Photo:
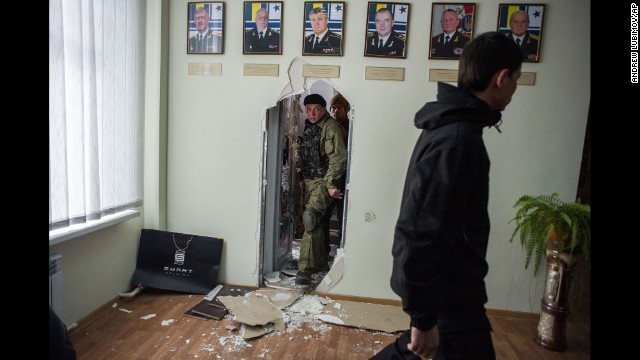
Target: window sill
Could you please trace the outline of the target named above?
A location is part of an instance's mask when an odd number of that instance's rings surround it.
[[[140,216],[140,212],[137,210],[128,210],[112,215],[106,216],[98,220],[91,221],[87,223],[74,225],[66,228],[54,230],[49,232],[49,246],[50,246],[78,237],[109,226]]]

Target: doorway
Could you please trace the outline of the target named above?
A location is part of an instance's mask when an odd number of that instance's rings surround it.
[[[300,167],[297,140],[303,133],[306,116],[302,102],[305,97],[312,93],[320,94],[326,100],[328,112],[331,99],[339,93],[327,80],[317,79],[301,93],[291,95],[283,98],[273,107],[266,110],[263,135],[262,158],[261,221],[261,232],[259,248],[260,257],[258,286],[269,286],[275,273],[282,281],[278,281],[279,285],[293,284],[297,267],[297,259],[299,255],[299,248],[304,228],[302,223],[303,201],[303,193],[300,184]],[[330,267],[339,249],[343,249],[346,238],[346,227],[348,219],[349,178],[351,158],[351,144],[353,136],[353,123],[354,109],[352,105],[348,115],[347,160],[347,167],[345,173],[345,187],[342,191],[344,204],[342,218],[338,217],[337,207],[334,207],[330,218],[329,229],[331,249],[329,261]],[[322,280],[325,273],[314,274],[312,286]]]

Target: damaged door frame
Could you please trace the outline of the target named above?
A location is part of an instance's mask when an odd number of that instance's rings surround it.
[[[276,245],[279,240],[279,230],[281,223],[279,207],[275,202],[275,197],[279,198],[282,190],[279,186],[275,192],[268,188],[268,184],[280,184],[282,180],[282,148],[277,149],[277,153],[269,150],[269,142],[277,139],[278,133],[269,135],[270,123],[276,117],[282,117],[284,102],[294,97],[294,103],[298,104],[301,96],[312,92],[315,83],[326,83],[331,89],[332,95],[325,94],[325,98],[341,93],[332,83],[330,79],[324,78],[307,78],[302,75],[302,68],[306,62],[297,56],[291,63],[288,70],[290,82],[283,90],[275,106],[266,110],[263,123],[261,155],[260,213],[257,261],[258,267],[256,273],[256,286],[264,286],[264,275],[282,268],[274,268],[276,260]],[[349,189],[352,147],[355,113],[355,108],[352,104],[348,113],[349,121],[349,126],[347,166],[345,174],[346,186],[343,190],[344,206],[340,243],[340,248],[332,266],[336,263],[344,247],[349,208]],[[339,274],[335,274],[331,288],[337,284],[342,276],[342,266],[340,266]],[[291,185],[295,182],[295,168],[291,168],[289,180]],[[279,171],[268,172],[272,163],[279,163]],[[288,255],[292,259],[291,252],[292,236],[290,236]],[[294,115],[296,122],[303,114],[303,110]],[[282,124],[278,124],[278,132],[282,133]],[[272,109],[278,109],[277,113]],[[291,145],[293,139],[289,139]]]

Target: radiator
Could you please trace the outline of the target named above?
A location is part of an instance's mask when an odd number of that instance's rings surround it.
[[[54,254],[49,256],[49,304],[57,315],[61,318],[63,317],[62,310],[62,303],[63,285],[62,280],[63,280],[61,268],[60,268],[62,256],[58,254]]]

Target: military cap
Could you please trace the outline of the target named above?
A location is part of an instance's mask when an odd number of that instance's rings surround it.
[[[350,105],[348,101],[340,94],[336,94],[330,101],[330,106],[334,105],[335,104],[340,104],[346,109],[344,110],[348,110],[350,109]]]
[[[326,102],[324,98],[321,95],[317,94],[311,94],[307,96],[306,96],[304,100],[304,104],[305,106],[309,104],[318,104],[322,106],[322,107],[326,107]]]

